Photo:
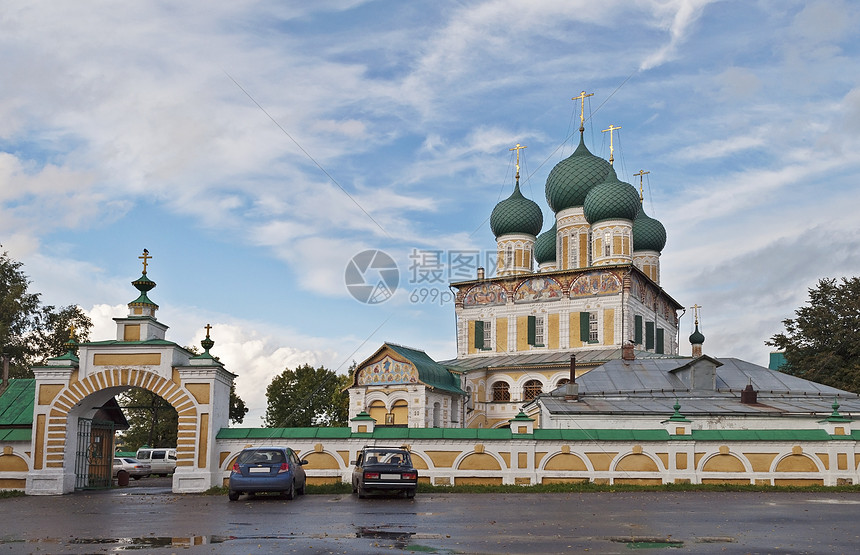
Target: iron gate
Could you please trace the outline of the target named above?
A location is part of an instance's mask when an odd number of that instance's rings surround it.
[[[78,418],[77,448],[75,460],[75,490],[106,488],[111,486],[112,478],[114,423],[110,421]]]

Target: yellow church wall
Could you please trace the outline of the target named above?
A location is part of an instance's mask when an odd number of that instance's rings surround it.
[[[606,452],[592,453],[586,452],[585,454],[591,463],[594,470],[601,471],[608,471],[612,461],[618,453],[616,452]]]
[[[572,348],[582,347],[583,345],[580,334],[580,318],[578,313],[570,313],[569,318],[569,343]]]
[[[529,349],[528,340],[528,316],[518,316],[516,319],[516,351],[525,351]]]
[[[208,404],[210,401],[210,385],[207,383],[189,383],[184,386],[200,404]]]
[[[547,337],[547,347],[550,349],[558,349],[559,347],[560,334],[559,321],[559,313],[552,313],[547,316],[547,327],[546,331]]]
[[[848,466],[847,453],[837,453],[837,466],[838,470],[847,470]]]
[[[304,466],[306,470],[317,469],[336,469],[340,468],[338,461],[330,454],[322,452],[310,452],[312,453],[303,454],[300,458],[308,461],[308,465]]]
[[[472,453],[463,459],[458,466],[458,470],[479,470],[484,471],[501,470],[501,467],[496,459],[490,455],[485,453]]]
[[[816,453],[816,455],[822,463],[825,470],[829,469],[829,455],[826,453]]]
[[[615,309],[604,309],[603,319],[604,317],[603,342],[604,345],[610,345],[615,344],[615,336],[614,332],[615,326],[615,318],[614,320]]]
[[[676,453],[675,459],[675,463],[676,469],[681,470],[687,470],[687,453]]]
[[[11,454],[7,455],[0,455],[0,472],[17,472],[28,471],[29,469],[27,462],[23,459],[16,455]]]
[[[769,472],[773,462],[778,454],[776,453],[743,453],[744,457],[748,460],[754,472]]]
[[[779,461],[775,469],[776,472],[817,472],[818,470],[814,462],[807,456],[797,454],[793,454],[786,457]]]
[[[728,485],[750,485],[750,479],[740,478],[703,478],[701,481],[702,484],[710,484],[719,485],[723,484]]]
[[[475,346],[475,321],[471,320],[468,323],[468,334],[467,345],[468,353],[471,354],[478,352]]]
[[[39,387],[38,404],[43,405],[49,405],[63,388],[64,386],[60,384],[41,384]]]
[[[434,467],[441,468],[448,468],[452,467],[455,460],[460,455],[460,451],[425,451],[425,454],[430,458],[433,463]]]
[[[825,485],[823,479],[786,479],[774,478],[774,486],[791,486],[798,487],[821,486]]]
[[[728,454],[719,454],[708,459],[702,469],[703,472],[744,472],[745,470],[743,463],[735,456]]]
[[[654,461],[649,457],[643,454],[631,454],[623,457],[616,465],[615,470],[623,472],[654,472],[659,471],[659,469]]]
[[[625,485],[662,485],[662,479],[658,478],[615,478],[613,481],[614,484]]]
[[[656,455],[663,465],[663,468],[669,468],[669,453],[656,453]]]
[[[159,365],[161,362],[161,353],[130,353],[128,354],[95,354],[93,357],[93,366],[120,366]]]
[[[588,266],[587,256],[588,250],[588,238],[586,233],[580,233],[579,236],[579,247],[578,251],[579,255],[579,268],[584,268]]]
[[[613,243],[613,254],[627,254],[624,250],[623,242],[622,241],[622,237],[618,235],[614,235],[612,243]]]
[[[425,460],[420,456],[412,452],[411,456],[413,467],[419,470],[425,470],[429,469],[429,467]]]
[[[570,238],[566,235],[562,237],[561,244],[561,260],[557,262],[559,262],[559,269],[567,269],[573,267],[572,261],[569,260],[569,253],[570,251],[568,246]]]
[[[497,352],[507,352],[508,346],[507,347],[508,331],[508,317],[500,317],[495,319],[496,349]]]
[[[549,459],[544,467],[544,470],[549,471],[587,471],[588,469],[586,464],[579,456],[568,453],[560,453]]]
[[[505,463],[505,466],[509,468],[511,467],[511,452],[500,452],[499,454],[502,458]]]
[[[632,255],[632,251],[630,243],[630,239],[629,236],[625,235],[622,238],[622,253],[626,256]]]
[[[456,477],[454,483],[456,485],[503,485],[502,477]]]

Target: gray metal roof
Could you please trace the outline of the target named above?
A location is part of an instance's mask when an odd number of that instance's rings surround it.
[[[554,351],[500,354],[453,359],[438,362],[442,365],[452,370],[466,372],[477,369],[494,368],[557,366],[570,364],[570,354],[575,354],[577,364],[592,366],[596,364],[602,364],[614,359],[620,359],[622,351],[619,347],[604,349],[590,349],[563,351]],[[675,356],[651,353],[646,351],[635,351],[636,359],[678,359]],[[686,362],[690,358],[684,358]]]
[[[717,363],[715,389],[690,389],[677,374],[678,370],[690,365],[695,359],[685,357],[672,359],[637,359],[632,361],[612,360],[577,378],[579,386],[579,401],[565,402],[563,388],[541,395],[538,401],[554,414],[655,414],[671,416],[676,398],[681,407],[680,411],[684,416],[707,415],[830,415],[834,399],[838,398],[840,414],[844,416],[860,412],[860,395],[785,374],[735,358],[710,359]],[[757,404],[740,404],[741,392],[749,383],[757,393]]]

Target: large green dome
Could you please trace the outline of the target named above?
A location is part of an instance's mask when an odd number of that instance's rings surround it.
[[[547,179],[545,188],[546,198],[551,209],[556,213],[567,208],[583,205],[588,192],[595,186],[605,180],[612,167],[606,160],[594,155],[587,149],[581,136],[579,145],[571,156],[559,162],[551,171]]]
[[[517,181],[514,191],[510,197],[498,203],[492,211],[490,219],[490,227],[496,238],[506,234],[521,233],[535,236],[540,233],[543,223],[543,216],[540,208],[535,202],[524,197],[520,191],[519,184]]]
[[[662,223],[655,219],[645,214],[644,207],[641,207],[633,223],[632,234],[633,232],[633,251],[647,250],[661,252],[665,246],[667,238],[666,230]]]
[[[603,220],[618,219],[634,220],[639,212],[640,206],[639,194],[633,186],[618,179],[615,173],[612,169],[605,181],[592,189],[586,197],[583,205],[585,219],[592,225]]]
[[[538,264],[541,264],[556,261],[556,251],[557,225],[555,222],[552,227],[538,236],[534,245],[534,257]]]

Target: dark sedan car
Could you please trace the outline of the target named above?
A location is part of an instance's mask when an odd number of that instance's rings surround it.
[[[279,492],[289,499],[293,499],[296,494],[300,495],[304,493],[306,482],[306,475],[302,466],[308,463],[304,460],[300,460],[292,449],[284,447],[257,447],[245,449],[238,455],[234,464],[229,478],[228,497],[231,502],[237,500],[242,493],[252,494],[262,492]]]
[[[413,467],[409,452],[401,448],[381,447],[365,447],[353,463],[355,466],[352,477],[353,493],[357,493],[359,498],[364,498],[369,491],[393,491],[404,494],[408,499],[414,497],[417,488],[418,478],[418,471]]]

